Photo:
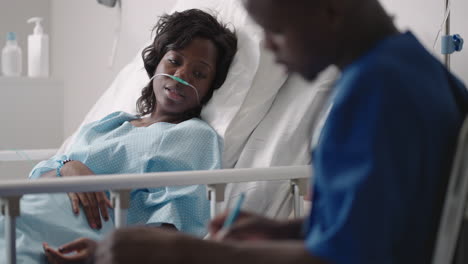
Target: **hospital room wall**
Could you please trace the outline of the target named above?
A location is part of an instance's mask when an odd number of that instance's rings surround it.
[[[157,19],[163,12],[167,12],[173,6],[176,1],[172,0],[122,0],[122,24],[120,39],[115,58],[115,62],[112,68],[108,66],[118,20],[118,9],[106,7],[98,4],[96,0],[51,0],[52,30],[53,34],[52,43],[54,47],[52,59],[52,69],[54,74],[64,82],[64,117],[64,135],[68,136],[75,131],[95,102],[110,84],[123,66],[136,56],[138,51],[150,40],[151,31]]]
[[[62,131],[58,130],[63,127],[60,116],[44,115],[56,111],[53,105],[44,106],[38,98],[49,98],[49,94],[53,98],[62,99],[60,92],[54,93],[62,88],[51,80],[29,80],[25,78],[15,78],[0,76],[0,151],[6,150],[40,148],[52,147],[62,140]],[[34,16],[44,17],[43,27],[47,33],[50,29],[50,0],[0,0],[0,51],[5,45],[7,32],[16,32],[18,43],[22,50],[22,76],[27,75],[27,36],[33,32],[33,26],[25,21]],[[0,181],[9,178],[25,178],[34,164],[29,161],[0,162]],[[18,158],[27,157],[18,151]],[[58,128],[51,132],[46,129],[51,127]]]
[[[121,68],[130,61],[150,38],[150,30],[161,13],[170,9],[176,1],[172,0],[141,0],[135,1],[123,0],[122,19],[122,32],[113,68],[107,67],[114,36],[114,32],[117,22],[117,10],[98,5],[95,0],[50,0],[51,2],[53,59],[52,69],[57,78],[63,80],[65,88],[64,95],[64,133],[66,137],[73,133],[97,99],[111,83]],[[410,28],[435,55],[440,57],[438,50],[433,50],[432,45],[443,17],[445,0],[380,0],[390,13],[395,15],[397,25],[402,29]],[[454,32],[461,33],[468,41],[468,17],[463,14],[464,10],[468,10],[468,1],[462,0],[453,0],[452,28]],[[452,69],[468,84],[468,49],[463,52],[452,56]]]
[[[446,0],[380,0],[390,14],[394,15],[396,23],[400,29],[411,29],[429,50],[439,58],[442,59],[440,52],[440,39],[435,49],[433,47],[434,41],[440,28],[444,17]],[[465,15],[468,10],[468,1],[464,0],[451,0],[451,34],[459,34],[464,37],[465,41],[468,41],[468,16]],[[456,53],[451,56],[451,70],[468,85],[468,49],[465,48],[461,53]],[[440,34],[444,34],[443,30]]]

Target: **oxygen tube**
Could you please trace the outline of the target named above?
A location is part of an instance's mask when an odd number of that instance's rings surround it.
[[[162,76],[168,77],[182,84],[191,88],[195,91],[197,98],[198,105],[199,103],[200,105],[200,100],[198,91],[195,86],[194,86],[186,81],[176,76],[174,76],[169,74],[161,73],[157,73],[159,74],[155,74],[150,80],[151,82],[155,77]]]

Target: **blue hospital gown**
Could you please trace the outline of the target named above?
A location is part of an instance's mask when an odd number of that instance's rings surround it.
[[[135,127],[129,121],[137,117],[123,112],[115,112],[99,121],[88,124],[82,128],[69,152],[62,156],[56,156],[40,163],[31,171],[30,178],[35,179],[45,172],[56,169],[58,165],[57,160],[68,159],[81,161],[97,174],[114,174],[193,170],[209,170],[221,168],[221,160],[222,142],[213,129],[200,119],[195,118],[178,124],[156,123],[148,127]],[[83,211],[77,216],[73,215],[70,201],[67,194],[40,194],[24,196],[21,201],[21,215],[17,220],[17,249],[18,263],[45,263],[41,242],[47,242],[54,248],[80,237],[99,239],[106,233],[113,229],[113,217],[107,222],[103,222],[102,230],[92,230],[89,226]],[[206,235],[206,225],[209,219],[209,203],[207,199],[204,186],[179,186],[175,187],[149,188],[134,190],[131,194],[131,207],[128,212],[128,225],[138,224],[157,225],[168,223],[175,225],[177,229],[197,236]],[[4,239],[0,239],[0,264],[5,260]],[[3,217],[0,217],[0,232],[4,238]]]

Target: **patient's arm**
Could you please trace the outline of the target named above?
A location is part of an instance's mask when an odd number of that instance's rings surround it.
[[[233,240],[303,240],[302,227],[303,219],[298,219],[286,221],[278,221],[253,214],[245,212],[241,212],[235,223],[224,236],[224,239]],[[213,219],[209,226],[211,238],[212,237],[216,238],[218,232],[221,228],[226,220],[227,212],[220,215]]]
[[[101,214],[106,222],[109,218],[107,207],[112,207],[110,200],[107,197],[104,192],[91,192],[89,193],[68,193],[68,195],[72,204],[72,209],[75,214],[79,214],[80,206],[81,205],[91,228],[95,229],[99,229],[102,227]],[[82,176],[95,175],[93,171],[89,169],[86,165],[79,161],[72,161],[68,162],[61,168],[60,173],[63,177],[72,176]],[[52,170],[41,175],[41,178],[52,177],[56,177],[56,171]]]
[[[325,263],[307,253],[303,241],[296,240],[252,242],[219,242],[207,240],[202,240],[182,234],[178,232],[169,232],[162,230],[143,228],[131,228],[127,229],[121,229],[114,232],[104,240],[98,244],[95,259],[95,263],[100,264],[141,263],[139,264],[152,263],[159,263],[163,264],[176,263],[181,263],[202,264],[208,263],[241,264],[256,264],[260,263],[277,264],[289,263],[302,264]]]

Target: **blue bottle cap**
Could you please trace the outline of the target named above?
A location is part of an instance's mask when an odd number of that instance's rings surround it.
[[[10,41],[16,41],[16,33],[14,32],[8,32],[7,35],[7,40]]]

